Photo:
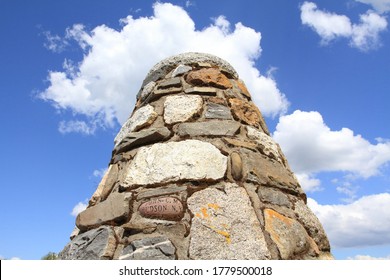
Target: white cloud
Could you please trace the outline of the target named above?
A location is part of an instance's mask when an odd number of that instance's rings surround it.
[[[346,16],[324,11],[318,9],[316,4],[311,2],[304,2],[301,7],[301,18],[302,24],[307,25],[313,29],[321,38],[322,44],[327,44],[333,40],[340,37],[348,38],[350,41],[350,45],[363,51],[367,51],[371,49],[374,49],[380,46],[379,34],[387,29],[387,21],[385,17],[378,14],[371,10],[369,10],[364,14],[360,15],[360,22],[357,24],[352,24],[350,19]]]
[[[298,181],[305,192],[313,192],[322,190],[321,186],[320,188],[321,183],[319,179],[315,178],[310,174],[304,173],[295,173],[296,177],[297,177]]]
[[[153,5],[154,16],[135,18],[131,16],[121,20],[122,27],[119,31],[103,25],[95,27],[92,31],[87,31],[83,26],[79,24],[67,29],[65,40],[73,39],[78,43],[84,55],[83,60],[76,63],[66,60],[63,66],[65,71],[50,71],[48,78],[50,85],[38,95],[42,99],[50,102],[59,110],[70,110],[76,115],[87,116],[92,123],[75,121],[69,125],[64,124],[64,131],[94,132],[95,126],[114,127],[117,121],[121,124],[125,122],[133,108],[135,97],[147,73],[154,64],[169,56],[190,51],[205,52],[214,54],[230,62],[245,82],[255,101],[265,116],[275,116],[286,111],[288,106],[288,102],[284,94],[280,92],[273,77],[261,75],[258,69],[254,67],[255,60],[259,58],[261,51],[260,43],[261,34],[253,29],[238,23],[233,26],[222,16],[217,17],[209,26],[201,30],[196,30],[194,22],[183,8],[167,3],[157,3]],[[89,130],[85,125],[91,126]]]
[[[94,133],[96,129],[96,125],[93,124],[93,122],[87,123],[84,121],[74,120],[76,121],[70,120],[72,121],[60,121],[58,129],[60,133],[65,134],[74,132],[83,134],[88,135],[94,134]]]
[[[71,214],[72,216],[76,217],[78,214],[86,209],[88,205],[84,202],[78,202],[73,208]]]
[[[93,176],[99,178],[99,179],[103,178],[103,177],[105,174],[107,170],[107,168],[100,168],[102,169],[97,169],[93,171]]]
[[[279,143],[288,160],[293,171],[299,174],[311,174],[326,171],[343,171],[356,177],[366,178],[380,174],[380,169],[390,161],[390,141],[373,144],[359,135],[355,135],[351,129],[346,128],[336,131],[331,129],[325,124],[321,115],[319,112],[307,112],[297,110],[291,114],[280,117],[279,122],[273,135],[275,141]]]
[[[386,257],[375,257],[368,255],[357,255],[353,257],[349,257],[346,259],[353,260],[390,260],[390,255]]]
[[[360,247],[378,245],[390,244],[390,193],[382,193],[363,197],[350,204],[328,205],[324,205],[318,204],[314,199],[308,198],[308,205],[313,211],[322,223],[330,241],[332,247]]]
[[[390,11],[390,0],[355,0],[355,1],[363,3],[370,5],[377,11],[381,13],[387,12]]]

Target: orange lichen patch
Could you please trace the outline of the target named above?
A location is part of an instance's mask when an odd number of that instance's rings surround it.
[[[196,213],[195,216],[199,218],[203,218],[202,217],[200,213]]]
[[[231,88],[233,86],[232,85],[229,79],[217,69],[213,68],[203,68],[203,69],[192,71],[186,76],[186,80],[189,84],[197,86],[211,86],[223,89]]]
[[[226,242],[229,244],[231,243],[231,239],[230,235],[227,231],[219,230],[215,229],[215,232],[225,237]]]
[[[204,218],[209,218],[209,216],[207,212],[207,209],[203,207],[202,206],[201,211],[202,213]]]
[[[212,209],[217,210],[220,208],[219,205],[213,203],[210,203],[206,205],[210,208],[214,208]]]
[[[273,219],[277,219],[289,226],[291,226],[292,221],[291,219],[286,217],[271,209],[265,209],[264,212],[266,220],[267,223],[267,221],[271,224],[273,223]]]

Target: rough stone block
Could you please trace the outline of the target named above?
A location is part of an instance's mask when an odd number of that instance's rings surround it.
[[[210,86],[225,89],[233,87],[229,79],[217,69],[215,68],[204,68],[199,70],[189,72],[186,77],[186,81],[190,84],[197,86]]]
[[[223,191],[216,188],[210,187],[195,193],[187,200],[188,207],[193,214],[191,232],[191,236],[189,252],[189,258],[195,259],[269,259],[270,255],[259,222],[253,209],[249,198],[244,188],[239,187],[235,184],[226,183]]]
[[[119,258],[121,260],[175,260],[175,253],[176,249],[172,243],[167,237],[163,236],[157,236],[155,237],[146,237],[142,239],[133,241],[127,246],[123,250]]]
[[[178,199],[174,197],[163,197],[159,198],[156,198],[142,204],[139,206],[138,210],[143,217],[155,219],[172,220],[181,220],[184,214],[184,210],[182,202]]]
[[[130,164],[124,184],[124,187],[172,182],[182,180],[217,180],[223,178],[227,168],[227,159],[216,147],[209,143],[196,140],[186,140],[186,141],[162,143],[158,143],[148,147],[142,147]]]
[[[206,119],[223,119],[230,120],[232,119],[232,115],[229,108],[220,104],[210,103],[208,103],[206,107],[205,113],[204,115]]]
[[[199,113],[201,109],[203,104],[203,99],[199,96],[194,96],[181,95],[177,96],[168,96],[165,101],[164,106],[164,121],[168,124],[173,124],[179,122],[184,122],[190,119]]]
[[[199,136],[234,136],[239,130],[241,126],[239,122],[226,120],[227,121],[219,120],[211,120],[204,122],[182,123],[177,126],[177,134],[183,137],[188,136],[192,137]]]

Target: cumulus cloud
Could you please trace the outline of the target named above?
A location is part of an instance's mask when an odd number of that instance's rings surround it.
[[[72,216],[76,217],[80,212],[84,211],[87,207],[88,206],[87,203],[83,202],[78,202],[73,208],[71,214]]]
[[[59,111],[70,110],[76,115],[87,117],[90,121],[83,123],[77,120],[63,123],[61,132],[81,132],[92,133],[98,127],[114,127],[118,123],[123,124],[133,108],[135,98],[144,78],[151,67],[162,59],[183,52],[193,51],[210,53],[218,56],[230,62],[245,82],[252,94],[254,100],[260,108],[265,116],[274,116],[286,112],[288,106],[288,102],[284,94],[280,92],[274,79],[268,75],[262,75],[254,65],[261,53],[260,41],[262,35],[253,29],[245,26],[241,23],[236,23],[233,27],[225,17],[221,16],[214,19],[209,26],[200,30],[196,30],[194,21],[183,8],[167,3],[157,3],[153,7],[154,16],[134,18],[131,15],[120,21],[122,25],[120,31],[101,24],[89,32],[84,26],[79,24],[67,29],[64,40],[77,42],[84,55],[82,61],[76,62],[65,60],[62,71],[50,71],[48,77],[49,86],[39,94],[40,98],[53,104]],[[86,125],[92,127],[87,130]]]
[[[86,123],[88,122],[77,120],[73,120],[69,121],[60,121],[58,129],[60,133],[65,134],[73,132],[89,135],[94,134],[95,131],[97,127],[93,122]]]
[[[367,51],[371,49],[374,49],[380,46],[380,41],[379,34],[387,29],[387,21],[385,17],[380,15],[370,9],[364,14],[360,14],[360,22],[356,24],[351,23],[351,21],[346,15],[340,15],[326,11],[320,10],[318,9],[316,4],[311,2],[304,2],[301,6],[301,20],[302,24],[309,26],[321,37],[322,44],[327,44],[337,38],[343,37],[349,39],[350,45],[363,51]]]
[[[382,193],[373,195],[365,196],[349,204],[329,205],[322,205],[310,198],[308,200],[308,205],[318,217],[324,227],[332,246],[337,247],[359,247],[390,244],[390,193]]]
[[[390,260],[390,255],[386,257],[375,257],[368,255],[357,255],[353,257],[350,257],[347,259],[352,260]]]
[[[390,11],[390,0],[355,0],[355,1],[363,3],[370,5],[377,11],[380,13],[382,13]]]
[[[326,171],[343,171],[354,176],[365,178],[380,174],[380,168],[390,161],[390,141],[375,143],[374,145],[360,135],[356,135],[351,129],[343,128],[340,130],[331,130],[325,123],[320,113],[314,111],[308,112],[297,110],[291,114],[280,117],[279,122],[273,135],[274,139],[281,145],[282,149],[289,161],[291,168],[298,173],[309,174]]]
[[[296,176],[301,186],[305,192],[313,192],[322,190],[321,185],[321,181],[313,176],[312,174],[304,173],[295,173]]]

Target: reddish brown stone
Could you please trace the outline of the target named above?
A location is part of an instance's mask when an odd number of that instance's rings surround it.
[[[232,109],[234,116],[241,120],[245,123],[253,126],[262,128],[265,133],[269,134],[266,125],[262,116],[259,110],[253,103],[243,100],[236,98],[231,98],[230,100],[229,98],[229,103]]]
[[[229,79],[217,69],[213,68],[205,68],[203,69],[202,69],[190,72],[186,77],[186,81],[190,84],[196,86],[210,86],[219,88],[223,89],[232,88],[232,85]]]
[[[138,210],[143,217],[149,218],[169,220],[179,220],[184,216],[183,206],[180,200],[174,197],[165,197],[163,198],[159,198],[153,199],[140,205]]]
[[[238,88],[240,89],[241,93],[245,95],[246,97],[251,98],[251,96],[249,92],[244,83],[240,80],[238,80],[237,83]]]

